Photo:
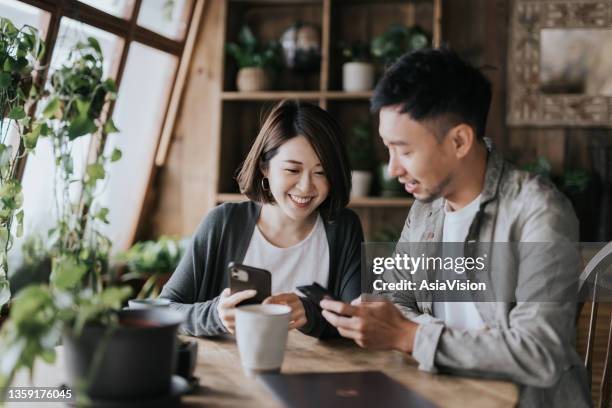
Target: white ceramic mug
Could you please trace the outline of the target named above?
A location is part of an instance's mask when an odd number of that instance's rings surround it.
[[[269,304],[259,304],[236,307],[236,338],[243,369],[248,376],[254,376],[257,372],[268,371],[279,371],[282,365],[288,334],[288,330],[291,312],[291,308],[285,305]]]

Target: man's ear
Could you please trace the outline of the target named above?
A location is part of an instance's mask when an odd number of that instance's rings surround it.
[[[475,142],[475,134],[473,128],[466,124],[462,123],[450,129],[448,135],[449,139],[452,144],[453,149],[457,159],[460,159],[466,156],[470,151],[472,147]]]

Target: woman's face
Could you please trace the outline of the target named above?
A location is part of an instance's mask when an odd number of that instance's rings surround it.
[[[269,162],[268,168],[264,170],[264,176],[268,178],[271,192],[279,208],[288,217],[296,221],[306,220],[319,206],[327,197],[330,189],[328,180],[318,157],[311,145],[304,136],[297,136],[287,141],[279,147],[277,153]]]

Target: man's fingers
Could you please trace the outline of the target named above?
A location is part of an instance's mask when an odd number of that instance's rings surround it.
[[[323,316],[329,323],[338,328],[353,330],[359,330],[361,325],[361,321],[359,319],[350,317],[341,316],[337,314],[330,312],[326,310],[323,310],[322,313]]]
[[[358,314],[359,310],[359,307],[349,305],[340,301],[336,301],[325,299],[320,302],[321,308],[331,311],[337,314],[348,316],[352,316]]]
[[[232,307],[245,300],[254,297],[257,293],[257,291],[252,289],[251,289],[243,291],[237,292],[233,294],[225,299],[225,306],[230,307]]]

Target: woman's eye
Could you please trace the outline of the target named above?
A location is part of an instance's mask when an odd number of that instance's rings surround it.
[[[325,176],[325,172],[319,171],[321,172],[315,172],[315,174],[321,176]]]
[[[300,171],[296,169],[286,169],[284,170],[292,174],[296,174]]]

